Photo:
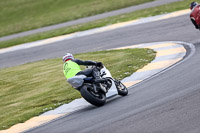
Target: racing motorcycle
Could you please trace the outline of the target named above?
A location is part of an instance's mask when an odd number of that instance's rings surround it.
[[[190,14],[190,18],[195,27],[195,28],[200,30],[200,5],[196,5],[198,6],[195,6],[192,10]]]
[[[80,92],[82,96],[85,100],[93,105],[98,106],[103,106],[106,102],[106,94],[109,90],[110,89],[114,87],[117,90],[118,94],[118,95],[125,96],[128,94],[128,90],[124,84],[120,81],[115,79],[111,76],[111,74],[108,69],[107,70],[105,66],[101,66],[104,68],[98,68],[100,76],[102,79],[106,79],[106,81],[101,83],[96,83],[93,77],[87,77],[84,75],[78,75],[71,78],[67,80],[72,86],[72,87],[76,89]],[[93,68],[98,66],[92,66]]]

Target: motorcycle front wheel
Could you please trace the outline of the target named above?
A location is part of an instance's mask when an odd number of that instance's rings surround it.
[[[106,101],[106,97],[104,93],[101,92],[95,93],[91,90],[93,90],[92,87],[93,86],[88,85],[84,85],[80,90],[80,92],[82,96],[85,100],[93,105],[97,106],[100,107],[98,106],[102,106],[104,105]]]
[[[115,83],[117,88],[118,94],[122,96],[126,96],[128,94],[128,90],[126,86],[122,83],[120,82],[122,81],[116,81]]]

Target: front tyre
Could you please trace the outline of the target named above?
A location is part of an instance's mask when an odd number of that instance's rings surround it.
[[[119,95],[124,96],[126,96],[128,94],[128,90],[126,86],[122,83],[119,81],[117,81],[115,82],[117,90]]]
[[[106,97],[104,93],[101,92],[95,93],[92,91],[92,86],[88,85],[84,85],[80,90],[80,92],[83,98],[88,102],[94,105],[100,107],[98,106],[102,106],[104,105],[106,101]]]

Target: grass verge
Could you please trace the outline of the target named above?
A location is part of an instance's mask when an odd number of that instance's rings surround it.
[[[29,119],[42,113],[55,108],[65,103],[69,103],[73,100],[81,97],[78,91],[72,88],[65,80],[62,70],[62,59],[58,58],[56,59],[52,59],[31,63],[26,64],[19,66],[4,69],[0,69],[0,109],[0,130],[6,129],[10,127],[15,124],[23,122]],[[103,62],[105,66],[109,69],[113,77],[118,79],[122,79],[130,75],[150,62],[155,58],[156,52],[150,49],[141,49],[112,50],[87,53],[75,55],[75,57],[84,60],[90,60],[99,61]]]
[[[0,48],[4,48],[8,47],[13,46],[24,43],[35,41],[48,38],[67,34],[90,29],[104,26],[112,24],[126,21],[131,20],[137,19],[143,17],[153,16],[157,15],[171,12],[184,9],[187,9],[189,4],[192,1],[190,0],[183,0],[185,1],[177,2],[173,3],[156,7],[145,9],[117,16],[107,18],[95,21],[77,25],[73,26],[71,26],[59,29],[41,33],[36,34],[19,38],[6,41],[0,42]]]
[[[154,0],[1,0],[0,3],[0,10],[1,8],[0,17],[1,21],[0,22],[0,36],[3,36],[19,32],[25,31],[42,27],[50,25],[77,19],[102,13],[122,8],[148,2]]]

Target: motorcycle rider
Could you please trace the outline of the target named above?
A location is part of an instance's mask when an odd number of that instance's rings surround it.
[[[99,83],[107,81],[106,79],[101,79],[99,74],[99,70],[96,67],[88,69],[82,70],[81,69],[79,65],[86,65],[84,66],[93,65],[98,66],[100,68],[104,65],[100,62],[88,61],[84,61],[77,59],[75,59],[71,53],[66,53],[63,57],[63,63],[64,61],[63,70],[64,74],[66,78],[67,79],[68,79],[77,75],[85,75],[86,77],[90,77],[90,76],[94,77],[95,81],[95,82]]]
[[[195,22],[195,17],[199,11],[199,9],[200,5],[196,2],[192,2],[190,5],[190,9],[192,10],[190,14],[190,18],[196,29],[199,29],[200,28],[196,21]]]

